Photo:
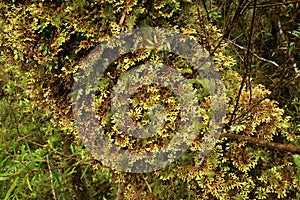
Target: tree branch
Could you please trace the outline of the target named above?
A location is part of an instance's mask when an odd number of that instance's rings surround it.
[[[250,137],[250,136],[231,134],[221,134],[220,138],[228,138],[240,140],[249,142],[255,144],[274,149],[285,151],[293,153],[297,153],[300,154],[300,148],[293,145],[287,144],[283,144],[279,143],[271,142],[258,138]]]

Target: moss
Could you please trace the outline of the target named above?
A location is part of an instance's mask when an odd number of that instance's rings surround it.
[[[18,1],[14,3],[1,1],[0,5],[1,9],[0,37],[2,74],[14,74],[17,78],[25,77],[24,91],[35,108],[40,108],[46,117],[50,118],[52,126],[69,134],[77,136],[73,121],[70,95],[74,81],[73,75],[77,72],[83,58],[102,41],[123,32],[137,27],[152,26],[164,27],[176,31],[181,31],[199,41],[199,28],[196,24],[197,12],[194,4],[189,1],[134,1],[89,1],[73,1]],[[117,195],[121,195],[126,199],[280,199],[295,198],[299,190],[296,172],[291,154],[269,149],[244,142],[238,142],[223,138],[218,141],[214,149],[202,160],[203,145],[201,141],[210,121],[211,97],[205,93],[205,84],[199,80],[194,85],[199,97],[203,126],[199,128],[199,134],[189,149],[181,158],[164,169],[150,173],[136,174],[115,172],[110,181],[100,182],[106,173],[99,172],[95,169],[84,177],[85,181],[83,189],[92,197],[92,192],[106,193],[98,186],[99,180],[102,187]],[[115,143],[125,149],[146,148],[152,150],[158,150],[169,141],[179,119],[176,99],[172,97],[172,93],[156,85],[148,85],[140,88],[141,96],[136,95],[131,99],[132,113],[139,123],[146,124],[150,121],[145,114],[156,101],[162,101],[167,111],[167,119],[169,123],[159,134],[160,142],[156,136],[143,142],[125,135],[114,124],[109,112],[109,103],[112,86],[122,74],[140,64],[163,61],[174,69],[181,71],[184,77],[192,76],[193,68],[183,59],[176,55],[160,51],[142,49],[135,52],[128,53],[111,65],[97,87],[96,107],[100,108],[97,113],[99,119],[106,128],[107,134]],[[299,139],[288,132],[289,118],[284,116],[283,110],[279,108],[276,102],[265,98],[269,92],[263,85],[253,85],[251,92],[243,87],[237,113],[238,117],[226,132],[256,137],[271,141],[278,141],[288,143]],[[221,73],[227,92],[227,123],[234,108],[233,101],[238,94],[241,78],[234,70],[237,62],[228,53],[225,42],[215,53],[213,59]],[[207,28],[210,32],[209,40],[213,49],[222,33],[215,27],[208,24]],[[22,193],[27,197],[31,196],[28,188]],[[72,190],[80,193],[78,189],[61,190],[60,196],[64,196],[63,191]],[[8,80],[0,77],[1,81],[8,85]],[[41,196],[47,195],[48,190],[43,190]],[[88,159],[92,159],[90,155],[84,154]],[[70,148],[65,153],[72,153]]]

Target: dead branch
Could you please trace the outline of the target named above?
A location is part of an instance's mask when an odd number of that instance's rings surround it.
[[[251,50],[249,52],[255,57],[260,60],[266,62],[267,62],[277,67],[279,67],[279,64],[278,64],[274,61],[269,60],[262,57],[258,55]],[[242,50],[246,50],[246,48],[237,44],[234,42],[230,40],[226,40],[228,43],[233,45],[237,47]]]
[[[228,138],[240,140],[249,142],[255,144],[274,149],[285,151],[293,153],[297,153],[300,154],[300,148],[293,145],[287,144],[283,144],[279,143],[271,142],[258,138],[250,137],[250,136],[231,134],[221,134],[220,138]]]

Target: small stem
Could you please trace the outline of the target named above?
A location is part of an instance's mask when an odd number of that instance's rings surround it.
[[[55,191],[53,181],[53,176],[49,161],[48,155],[46,155],[46,157],[48,168],[50,175],[50,179],[52,191],[53,197],[54,200],[57,200]]]
[[[250,52],[253,56],[262,61],[267,62],[277,67],[279,67],[279,64],[278,64],[274,61],[266,59],[262,57],[261,57],[255,53],[251,50],[250,51]],[[226,40],[226,41],[235,46],[242,50],[246,50],[246,48],[235,43],[235,42],[228,40]]]

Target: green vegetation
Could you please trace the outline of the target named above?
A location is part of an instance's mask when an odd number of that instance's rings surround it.
[[[203,199],[299,199],[300,143],[300,97],[299,78],[300,18],[299,3],[270,1],[268,5],[264,5],[265,1],[257,0],[243,0],[232,2],[214,0],[207,3],[184,0],[151,1],[143,0],[116,1],[84,0],[71,1],[17,0],[13,1],[1,0],[0,6],[0,199]],[[96,160],[79,138],[73,120],[71,94],[75,75],[83,58],[101,42],[120,33],[136,28],[149,26],[165,28],[182,33],[196,40],[208,50],[221,74],[226,90],[226,116],[221,136],[213,150],[203,160],[203,135],[209,126],[211,98],[202,79],[195,80],[195,88],[203,121],[199,133],[186,153],[166,168],[148,173],[135,174],[116,171]],[[140,124],[149,124],[149,117],[145,114],[152,105],[160,101],[167,102],[169,124],[157,137],[144,141],[135,140],[118,131],[109,113],[109,98],[114,82],[127,70],[143,63],[163,63],[181,72],[185,78],[193,77],[193,67],[178,55],[163,51],[142,49],[124,55],[109,66],[105,77],[99,81],[96,98],[97,116],[106,128],[106,135],[123,148],[133,149],[137,148],[158,149],[168,142],[178,118],[178,105],[171,93],[156,85],[142,86],[131,99],[132,113]]]

